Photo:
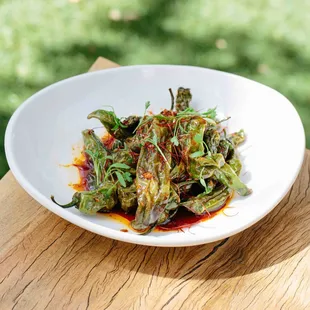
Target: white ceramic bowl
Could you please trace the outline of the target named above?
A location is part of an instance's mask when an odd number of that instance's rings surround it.
[[[304,155],[305,141],[303,127],[297,112],[289,101],[277,91],[255,82],[235,75],[198,67],[159,65],[125,67],[84,74],[54,84],[42,90],[30,98],[19,107],[10,120],[5,137],[5,145],[6,155],[12,172],[23,188],[36,200],[51,211],[72,223],[98,234],[119,240],[140,244],[162,246],[185,246],[201,244],[221,239],[240,232],[258,221],[273,209],[290,189],[301,167]],[[253,190],[253,194],[247,197],[235,197],[230,204],[233,208],[226,209],[226,214],[220,214],[209,220],[195,225],[183,232],[154,232],[148,235],[139,235],[133,232],[124,233],[120,230],[124,225],[101,215],[87,217],[74,208],[64,210],[51,202],[50,195],[54,194],[59,202],[69,202],[74,191],[67,184],[78,180],[76,168],[65,168],[59,164],[72,163],[72,146],[81,145],[81,131],[86,128],[101,126],[97,120],[87,120],[87,114],[105,105],[112,105],[119,116],[143,113],[145,101],[151,101],[151,111],[157,112],[161,109],[170,107],[169,87],[175,90],[180,86],[190,87],[193,95],[193,107],[197,109],[206,109],[216,106],[222,114],[232,117],[227,124],[229,132],[243,128],[247,134],[247,141],[239,148],[244,167],[240,178]]]

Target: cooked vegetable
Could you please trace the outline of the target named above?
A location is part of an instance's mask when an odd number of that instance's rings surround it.
[[[167,139],[169,133],[168,128],[160,126],[160,122],[155,119],[153,121],[149,138],[145,142],[144,146],[142,147],[137,166],[137,177],[136,181],[138,204],[135,219],[132,223],[133,229],[144,231],[156,223],[168,202],[170,193],[170,184],[171,142]]]
[[[93,191],[78,192],[74,194],[71,202],[65,205],[62,205],[56,202],[53,196],[51,196],[52,201],[63,208],[67,208],[75,206],[80,212],[90,215],[94,215],[99,211],[103,212],[107,212],[111,211],[117,202],[116,197],[116,188],[115,184],[108,182],[107,181],[104,185]]]
[[[180,87],[177,92],[176,103],[176,111],[178,112],[186,110],[189,106],[190,100],[191,102],[192,96],[190,90],[191,89]]]
[[[197,215],[205,214],[207,212],[212,212],[216,211],[223,206],[231,194],[230,190],[226,188],[223,188],[219,190],[215,190],[212,194],[207,194],[203,193],[198,195],[197,197],[191,198],[187,201],[181,204],[184,206],[189,210]]]
[[[229,188],[236,191],[239,195],[244,196],[250,195],[252,191],[249,189],[247,187],[244,183],[242,183],[230,165],[229,165],[225,163],[220,169],[216,169],[215,171],[215,175],[218,181],[220,182]]]
[[[100,110],[96,110],[88,115],[88,119],[95,118],[97,118],[111,135],[117,139],[122,140],[128,137],[133,135],[132,130],[133,132],[132,127],[135,127],[136,121],[136,119],[132,119],[128,120],[127,121],[128,124],[121,122],[121,120],[115,115],[114,111]]]
[[[86,156],[88,156],[91,160],[93,165],[93,169],[92,173],[94,181],[91,185],[90,183],[88,188],[93,189],[97,187],[101,184],[105,172],[105,168],[108,158],[110,158],[107,151],[100,140],[95,134],[93,130],[85,130],[82,132]]]
[[[181,208],[189,210],[195,216],[199,216],[213,212],[223,207],[234,192],[242,196],[247,196],[252,192],[239,178],[242,166],[236,150],[237,146],[245,140],[245,134],[243,130],[230,134],[226,134],[226,130],[221,128],[221,123],[227,119],[221,120],[217,119],[215,107],[205,112],[199,112],[190,107],[192,96],[190,89],[180,87],[175,98],[173,92],[169,89],[171,97],[171,109],[162,111],[161,113],[148,115],[149,101],[145,105],[144,115],[140,116],[130,116],[126,118],[118,118],[113,110],[97,110],[89,114],[88,118],[95,118],[99,120],[108,132],[108,136],[102,141],[95,134],[93,130],[86,130],[82,132],[84,143],[84,152],[89,164],[89,171],[86,177],[87,190],[75,193],[71,202],[65,205],[59,205],[51,195],[52,201],[64,208],[69,208],[74,206],[83,213],[92,215],[98,212],[110,212],[119,207],[127,213],[135,213],[135,217],[131,224],[133,229],[142,234],[148,233],[157,226],[164,225],[173,220]]]
[[[137,201],[137,192],[135,183],[133,183],[128,187],[126,187],[118,186],[118,196],[120,205],[123,210],[127,213],[136,208],[138,204]]]
[[[240,130],[239,132],[231,133],[233,134],[229,135],[229,138],[233,145],[236,147],[240,144],[245,141],[245,134],[244,130]]]

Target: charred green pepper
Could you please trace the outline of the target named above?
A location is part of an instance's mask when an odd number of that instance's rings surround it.
[[[127,213],[135,209],[136,209],[137,205],[138,205],[137,200],[137,192],[135,183],[132,183],[130,186],[125,188],[121,186],[118,186],[118,198],[122,209]]]
[[[85,214],[92,215],[99,211],[103,212],[107,212],[111,211],[117,202],[116,193],[116,186],[112,183],[106,183],[97,189],[92,191],[76,192],[73,196],[72,200],[69,204],[62,205],[55,201],[54,196],[51,196],[52,201],[63,208],[75,207],[81,212]]]

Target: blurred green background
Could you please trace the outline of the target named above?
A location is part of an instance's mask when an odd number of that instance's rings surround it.
[[[310,147],[310,42],[308,37],[310,32],[310,2],[306,0],[215,0],[211,1],[203,0],[130,0],[55,0],[51,1],[33,0],[0,0],[0,169],[0,178],[8,169],[5,158],[3,145],[4,133],[8,120],[15,109],[28,97],[40,89],[54,82],[86,71],[97,57],[101,55],[123,65],[134,64],[158,63],[184,64],[208,67],[231,72],[256,80],[277,89],[291,100],[297,109],[303,121],[307,137],[307,146]],[[281,117],[281,111],[275,117]]]

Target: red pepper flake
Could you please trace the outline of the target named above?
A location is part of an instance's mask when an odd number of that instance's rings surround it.
[[[145,145],[146,148],[150,150],[154,150],[155,148],[154,144],[150,143],[151,142],[146,142]]]
[[[108,133],[106,134],[102,137],[102,141],[104,145],[107,149],[112,149],[116,139],[111,135]]]
[[[126,229],[120,229],[121,232],[128,232],[128,230]]]
[[[133,159],[135,163],[137,163],[139,158],[139,154],[132,151],[129,152]]]
[[[160,113],[163,115],[168,117],[169,116],[176,116],[177,113],[174,111],[169,110],[165,109]]]
[[[153,177],[153,176],[150,172],[146,172],[142,174],[143,178],[146,179],[152,179]]]

